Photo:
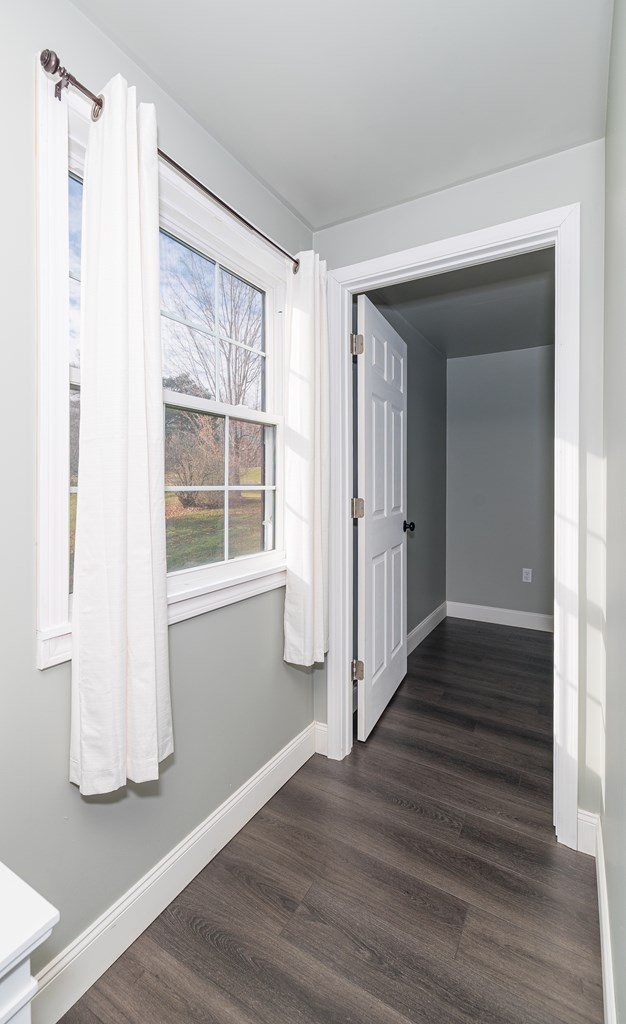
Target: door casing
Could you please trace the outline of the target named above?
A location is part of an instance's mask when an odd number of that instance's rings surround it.
[[[328,757],[340,760],[351,752],[353,740],[353,702],[350,666],[353,655],[353,530],[349,504],[353,493],[352,358],[349,345],[352,321],[352,301],[354,294],[553,246],[555,253],[555,367],[554,674],[554,822],[558,841],[574,849],[578,848],[579,622],[580,397],[579,390],[580,313],[580,204],[574,204],[333,270],[328,275],[331,401],[330,522],[329,614],[330,630],[327,669]]]

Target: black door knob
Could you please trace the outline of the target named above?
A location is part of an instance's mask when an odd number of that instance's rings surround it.
[[[403,524],[403,528],[404,532],[411,531],[412,533],[415,529],[415,523],[413,522],[408,522],[405,520]]]

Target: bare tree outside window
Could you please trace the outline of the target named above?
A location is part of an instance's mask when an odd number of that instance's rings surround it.
[[[225,418],[167,407],[165,414],[165,485],[188,489],[177,493],[178,499],[185,508],[208,507],[223,507],[223,494],[213,491],[193,490],[201,487],[210,486],[225,487],[225,461],[224,457],[225,435]]]
[[[166,486],[178,488],[168,493],[167,506],[169,534],[168,567],[187,567],[169,555],[176,548],[174,518],[187,530],[193,517],[199,532],[201,513],[226,510],[228,529],[224,531],[225,553],[214,549],[215,560],[266,550],[267,524],[273,520],[273,496],[254,488],[265,487],[268,443],[273,456],[273,430],[237,417],[236,407],[262,410],[265,404],[264,295],[260,290],[163,232],[161,236],[162,306],[162,327],[165,389],[192,397],[217,401],[234,409],[225,421],[213,414],[168,408],[166,415]],[[198,488],[223,485],[224,493]],[[225,477],[226,449],[228,457],[228,481]]]
[[[162,232],[161,240],[164,376],[170,389],[236,406],[261,409],[264,403],[264,356],[263,352],[264,324],[264,296],[260,291]],[[220,305],[217,331],[215,314],[216,304]]]

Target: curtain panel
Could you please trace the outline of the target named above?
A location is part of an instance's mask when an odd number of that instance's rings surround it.
[[[289,274],[285,433],[285,545],[287,564],[287,577],[284,620],[284,658],[288,662],[306,667],[323,660],[328,649],[328,530],[329,508],[329,415],[328,332],[326,294],[326,264],[312,251],[297,254],[301,264],[297,275]]]
[[[85,168],[82,236],[81,407],[73,611],[73,643],[70,778],[85,795],[109,792],[123,786],[128,779],[139,783],[158,778],[158,763],[173,751],[168,656],[164,494],[164,453],[160,324],[158,172],[156,113],[152,105],[137,106],[135,91],[118,75],[105,87],[103,115],[90,128]]]

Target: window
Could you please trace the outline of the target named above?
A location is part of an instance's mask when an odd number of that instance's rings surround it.
[[[161,327],[165,448],[165,506],[170,622],[285,584],[282,549],[282,319],[286,269],[283,261],[164,164],[160,169],[160,205]],[[40,167],[40,291],[45,279],[50,310],[43,302],[40,317],[40,479],[38,661],[40,668],[69,658],[71,650],[71,604],[77,495],[80,406],[80,271],[82,175],[90,107],[72,91],[63,97],[69,108],[69,139],[63,140],[59,108],[45,79],[39,87],[39,131],[46,135],[47,158]],[[55,173],[50,173],[50,135],[57,136]],[[66,239],[65,259],[59,237],[62,229]]]
[[[161,231],[161,320],[164,368],[167,559],[169,572],[229,561],[274,549],[275,461],[275,425],[256,422],[252,411],[265,411],[266,358],[263,292],[166,232]],[[241,407],[246,407],[248,419],[241,418]]]
[[[274,550],[276,425],[255,422],[253,411],[265,411],[266,352],[265,347],[265,293],[162,229],[160,236],[161,293],[161,334],[163,358],[167,565],[170,573],[229,561]],[[80,284],[82,181],[70,173],[68,186],[69,288],[70,452],[69,580],[72,591],[77,489],[80,406]],[[246,408],[248,419],[241,419],[241,406]]]

